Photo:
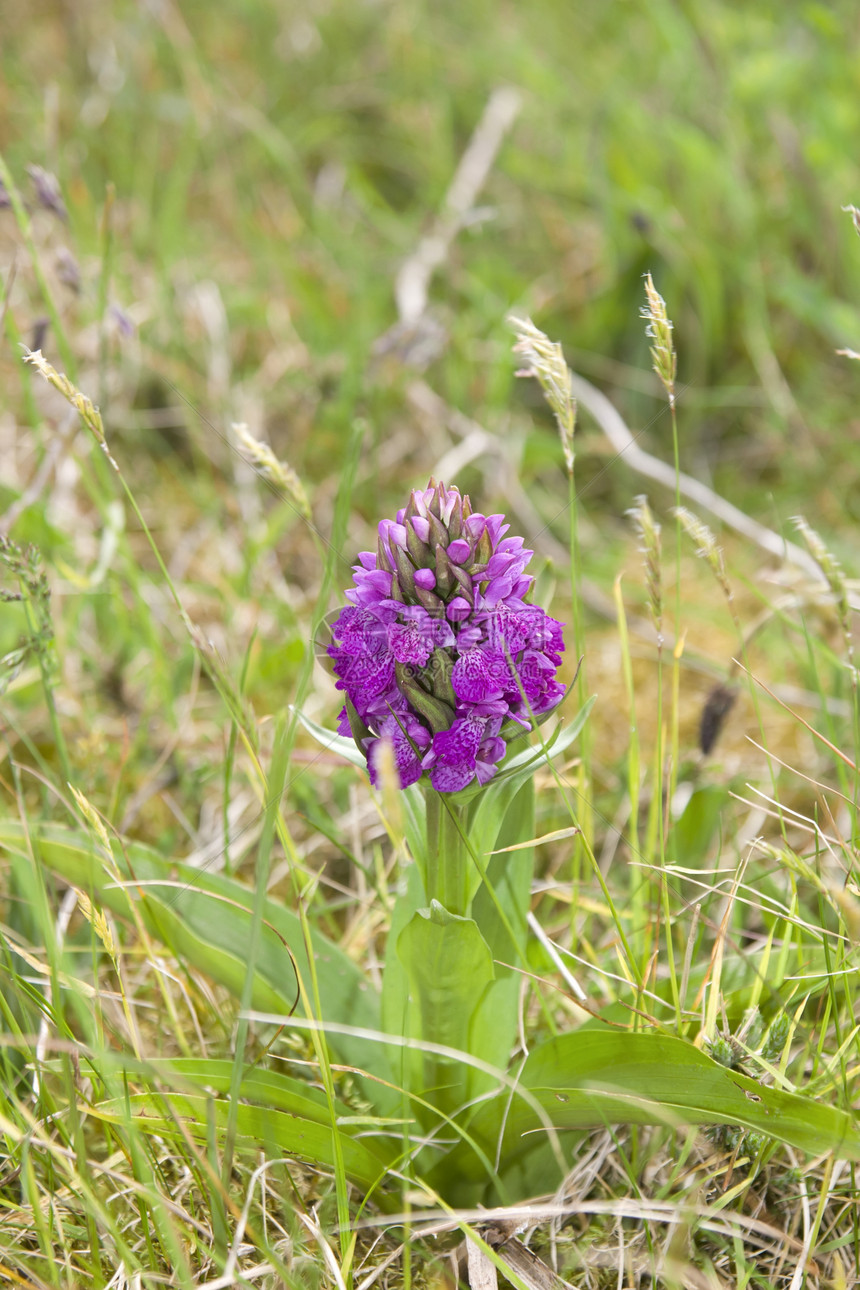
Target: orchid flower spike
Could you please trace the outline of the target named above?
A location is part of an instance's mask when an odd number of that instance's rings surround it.
[[[426,490],[413,490],[408,505],[380,524],[377,551],[360,553],[352,588],[345,593],[349,603],[336,618],[327,652],[346,702],[340,716],[340,732],[351,734],[366,757],[372,782],[377,783],[377,763],[383,739],[392,745],[402,788],[425,778],[438,792],[455,792],[492,779],[510,741],[559,704],[565,689],[556,677],[564,647],[561,624],[526,599],[534,579],[525,572],[532,554],[519,537],[508,537],[504,516],[473,513],[469,497],[432,479]]]

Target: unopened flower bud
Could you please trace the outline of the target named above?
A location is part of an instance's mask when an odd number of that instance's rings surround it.
[[[417,598],[417,591],[414,580],[415,569],[406,552],[399,545],[392,545],[391,549],[394,560],[397,580],[404,600],[408,603],[414,602]]]
[[[395,663],[395,670],[398,688],[413,709],[426,723],[434,734],[450,728],[455,718],[454,708],[426,691],[415,677],[412,669],[405,664]]]

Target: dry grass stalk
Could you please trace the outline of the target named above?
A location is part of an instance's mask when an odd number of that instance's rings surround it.
[[[591,383],[577,373],[570,372],[571,386],[578,403],[592,415],[607,438],[617,457],[623,457],[625,466],[675,493],[676,481],[684,498],[709,512],[718,520],[778,560],[788,562],[820,581],[821,574],[816,563],[802,547],[761,524],[699,480],[682,472],[677,477],[674,467],[642,449],[621,415],[607,397]]]
[[[445,198],[442,211],[416,249],[402,265],[397,275],[395,291],[400,324],[415,326],[426,312],[430,282],[433,274],[447,259],[451,245],[473,209],[505,137],[519,114],[522,100],[519,92],[511,87],[502,86],[492,92],[468,145],[458,165]]]

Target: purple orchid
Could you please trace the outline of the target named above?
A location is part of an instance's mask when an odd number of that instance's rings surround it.
[[[377,552],[360,552],[346,606],[332,627],[332,643],[327,647],[339,687],[347,696],[338,728],[351,734],[367,757],[371,780],[376,783],[380,740],[390,741],[403,788],[427,775],[434,790],[455,793],[477,780],[482,785],[492,778],[507,749],[506,740],[558,706],[565,689],[556,678],[564,647],[561,624],[525,599],[534,580],[525,571],[532,555],[519,537],[508,537],[504,516],[473,513],[469,497],[432,480],[426,490],[412,492],[408,506],[380,524]]]

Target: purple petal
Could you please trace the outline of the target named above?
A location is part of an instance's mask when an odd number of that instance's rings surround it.
[[[497,545],[496,550],[500,553],[516,553],[521,551],[524,546],[524,538],[517,536],[501,540]],[[534,552],[529,552],[529,558]]]
[[[533,650],[527,650],[522,659],[517,665],[517,672],[528,706],[536,716],[548,711],[557,704],[564,692],[564,687],[555,680],[555,665],[543,654]]]
[[[449,621],[454,622],[460,622],[468,619],[472,612],[472,608],[466,600],[462,597],[456,597],[447,605],[446,615]]]
[[[450,543],[447,549],[448,558],[455,564],[459,565],[463,565],[470,559],[472,551],[469,542],[464,539],[458,539]]]
[[[494,764],[501,760],[505,755],[507,747],[505,740],[497,736],[488,740],[484,740],[480,748],[479,753],[480,760]]]
[[[430,740],[429,732],[414,718],[398,719],[392,716],[383,721],[381,727],[381,737],[373,741],[368,750],[368,771],[373,785],[378,787],[378,760],[383,739],[387,739],[392,745],[401,788],[405,788],[414,783],[421,777],[423,770],[420,757],[413,744],[421,748],[426,747]]]
[[[461,626],[456,639],[457,647],[460,653],[484,643],[486,639],[485,629],[481,620],[484,616],[472,614],[470,621]]]
[[[456,792],[468,786],[474,778],[476,773],[476,763],[465,761],[457,764],[441,764],[432,768],[430,776],[432,785],[438,792]]]
[[[490,580],[481,598],[482,606],[488,608],[493,608],[508,597],[513,591],[513,580],[509,575],[505,574]]]
[[[425,766],[431,765],[431,782],[438,791],[455,792],[467,786],[475,776],[477,755],[486,725],[482,720],[471,717],[463,717],[456,720],[448,731],[437,733],[434,737],[430,754],[424,760]]]
[[[458,494],[455,489],[451,489],[447,494],[445,500],[440,509],[442,523],[447,527],[448,526],[457,500]]]
[[[501,538],[508,530],[510,526],[504,523],[504,516],[500,514],[495,514],[486,518],[486,525],[487,529],[493,549],[497,549],[498,544]]]
[[[413,620],[406,623],[395,623],[388,628],[388,639],[390,648],[396,660],[401,663],[422,666],[426,664],[434,648],[432,637],[422,631],[420,625]]]
[[[412,497],[419,514],[423,519],[427,520],[429,514],[428,507],[433,497],[433,489],[425,490],[413,490]]]
[[[502,654],[491,652],[480,648],[476,648],[461,654],[454,666],[451,679],[457,698],[470,703],[494,699],[501,697],[509,677],[509,668],[506,660]]]

